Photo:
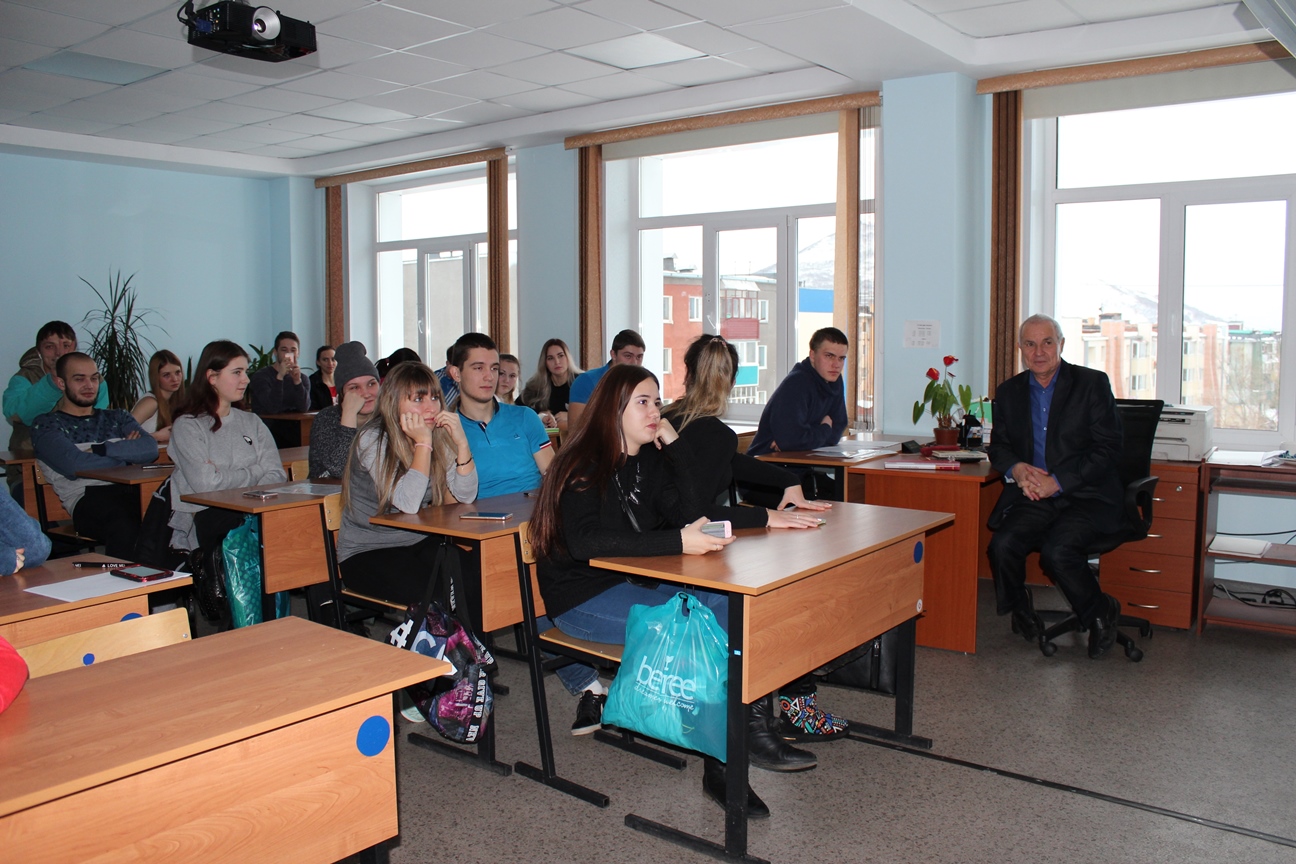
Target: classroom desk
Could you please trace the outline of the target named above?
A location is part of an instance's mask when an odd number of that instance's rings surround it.
[[[414,514],[397,513],[375,516],[370,519],[371,524],[449,537],[476,547],[480,555],[481,604],[481,631],[483,635],[522,622],[522,607],[518,584],[517,565],[513,538],[521,524],[530,519],[536,498],[519,493],[476,500],[467,504],[454,504],[426,508]],[[512,512],[513,517],[506,522],[462,520],[460,514],[478,511]],[[537,600],[537,614],[544,614],[543,603]]]
[[[841,503],[823,514],[827,524],[814,531],[747,529],[736,532],[738,539],[721,552],[699,556],[689,555],[593,559],[591,565],[619,572],[729,594],[728,753],[747,753],[746,705],[884,632],[901,625],[904,638],[897,678],[894,730],[870,729],[871,734],[912,742],[914,618],[924,610],[925,548],[952,530],[950,514]],[[747,758],[728,759],[724,847],[630,813],[626,825],[712,855],[747,856]],[[865,729],[852,722],[852,735]]]
[[[267,594],[329,581],[329,572],[323,532],[322,501],[326,495],[306,494],[281,494],[271,499],[246,498],[242,494],[249,489],[278,489],[304,481],[289,481],[276,484],[262,484],[252,487],[184,495],[182,501],[210,507],[216,507],[257,516],[260,520],[264,589]],[[313,480],[309,483],[340,488],[340,481]]]
[[[64,581],[102,572],[96,569],[79,569],[72,566],[75,561],[121,561],[95,552],[52,560],[39,567],[26,567],[14,575],[0,578],[0,636],[19,647],[123,620],[127,615],[149,615],[149,594],[193,585],[188,577],[162,583],[136,583],[123,579],[121,592],[79,601],[65,602],[28,592],[27,588]]]
[[[921,510],[942,510],[956,514],[953,529],[932,540],[926,582],[924,615],[917,624],[918,645],[975,654],[977,614],[977,579],[990,576],[987,552],[991,532],[985,525],[1001,491],[1000,475],[986,462],[961,465],[958,472],[883,469],[884,460],[877,460],[847,469],[851,476],[849,501]]]
[[[264,414],[258,415],[264,420],[277,420],[289,423],[297,423],[299,428],[299,442],[301,447],[309,447],[311,428],[315,417],[318,412],[288,412],[286,413]]]
[[[776,464],[828,469],[832,471],[835,484],[835,494],[833,500],[842,501],[857,500],[850,495],[849,468],[872,460],[884,458],[895,455],[893,451],[881,451],[871,450],[868,442],[860,442],[858,449],[870,451],[864,455],[849,456],[819,453],[812,451],[783,451],[759,455],[756,459]],[[844,439],[841,446],[854,448]]]
[[[286,618],[34,679],[0,717],[0,848],[8,861],[113,861],[158,860],[334,862],[358,853],[372,860],[385,860],[385,842],[399,832],[390,692],[450,671],[447,663],[295,618]]]
[[[309,460],[309,446],[300,446],[298,447],[279,448],[279,453],[280,459],[286,473],[290,473],[292,462]]]
[[[153,494],[172,473],[174,469],[171,464],[161,465],[155,463],[151,465],[129,465],[85,470],[77,472],[78,477],[101,480],[135,487],[139,494],[140,512],[142,518]]]

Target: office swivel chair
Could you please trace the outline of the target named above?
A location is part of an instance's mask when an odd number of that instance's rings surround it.
[[[1125,524],[1121,530],[1102,537],[1088,551],[1091,558],[1114,550],[1125,543],[1144,539],[1148,534],[1153,520],[1153,494],[1159,478],[1150,475],[1152,447],[1163,404],[1161,400],[1127,400],[1115,400],[1123,429],[1123,449],[1118,467],[1120,479],[1125,489],[1124,508]],[[1054,621],[1039,636],[1039,648],[1045,656],[1053,656],[1057,649],[1053,640],[1065,633],[1082,631],[1084,627],[1075,613],[1043,611],[1039,614],[1045,622]],[[1151,638],[1153,628],[1147,619],[1123,614],[1118,618],[1116,638],[1130,660],[1138,663],[1143,657],[1143,652],[1130,636],[1120,631],[1120,627],[1137,628],[1143,638]],[[1092,569],[1099,570],[1099,565],[1091,563]]]

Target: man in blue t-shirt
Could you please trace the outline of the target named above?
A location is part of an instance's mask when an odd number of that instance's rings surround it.
[[[459,387],[458,411],[463,419],[462,425],[477,466],[479,499],[538,488],[553,458],[549,437],[536,412],[525,406],[502,404],[495,397],[499,366],[499,353],[493,340],[481,333],[466,333],[453,345],[448,371]]]
[[[586,404],[589,400],[596,386],[612,365],[621,364],[642,366],[645,349],[645,344],[641,336],[634,330],[626,329],[616,334],[612,343],[609,362],[600,367],[588,371],[577,377],[571,386],[568,407],[568,434],[575,432],[578,426]]]

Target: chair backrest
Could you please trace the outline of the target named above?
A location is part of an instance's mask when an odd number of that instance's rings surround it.
[[[1162,400],[1117,399],[1116,405],[1122,423],[1124,442],[1119,467],[1120,483],[1124,486],[1151,475],[1151,455],[1156,431],[1164,404]]]
[[[341,492],[325,496],[322,503],[326,528],[329,532],[335,532],[341,529],[342,513]]]
[[[71,514],[67,513],[48,478],[44,473],[39,461],[33,461],[33,478],[36,487],[34,491],[36,498],[38,517],[42,530],[47,532],[53,528],[57,522],[72,519]]]
[[[185,641],[191,637],[187,609],[177,608],[166,612],[133,618],[22,647],[17,650],[27,663],[31,677],[38,677]]]
[[[289,477],[293,481],[299,481],[308,479],[309,475],[309,464],[308,460],[296,460],[290,463]]]
[[[529,521],[525,521],[520,524],[518,531],[522,560],[525,565],[530,566],[534,566],[536,562],[534,549],[530,541],[529,532]]]

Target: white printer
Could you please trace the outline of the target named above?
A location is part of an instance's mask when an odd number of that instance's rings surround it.
[[[1212,449],[1213,406],[1187,406],[1166,404],[1163,408],[1153,443],[1152,458],[1156,460],[1177,461],[1199,461]]]

